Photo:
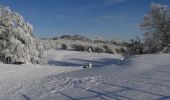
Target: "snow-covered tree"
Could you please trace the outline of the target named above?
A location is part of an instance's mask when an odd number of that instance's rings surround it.
[[[44,49],[39,40],[34,37],[33,33],[33,29],[32,25],[26,22],[25,21],[23,17],[20,14],[9,9],[9,7],[1,6],[0,7],[0,61],[4,63],[15,64],[20,64],[28,62],[30,63],[37,64],[41,64],[46,63],[46,60],[44,58]]]
[[[149,51],[150,49],[150,52],[154,52],[158,51],[162,49],[170,44],[170,8],[168,6],[159,4],[151,3],[149,12],[144,16],[144,20],[140,25],[141,29],[145,31],[144,36],[145,44]]]

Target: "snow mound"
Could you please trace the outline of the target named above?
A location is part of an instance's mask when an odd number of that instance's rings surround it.
[[[36,39],[33,34],[33,28],[31,24],[27,23],[21,15],[15,12],[10,10],[9,7],[0,6],[0,60],[1,62],[11,64],[11,63],[16,64],[22,64],[27,62],[35,64],[41,64],[46,63],[46,62],[45,58],[44,60],[43,47],[39,41],[39,40]]]

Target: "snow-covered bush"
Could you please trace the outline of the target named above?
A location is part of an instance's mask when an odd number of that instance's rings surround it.
[[[67,50],[68,48],[68,46],[66,44],[62,44],[62,48],[63,50]]]
[[[123,48],[124,50],[128,50],[127,49],[122,43],[122,42],[118,41],[120,42],[114,41],[116,44],[111,43],[111,41],[106,40],[102,40],[107,42],[97,42],[97,43],[93,41],[84,41],[89,38],[87,38],[83,36],[80,36],[84,38],[82,39],[78,38],[79,35],[69,36],[71,35],[65,35],[63,36],[62,37],[62,38],[54,39],[56,40],[52,39],[42,39],[41,42],[43,43],[44,47],[46,50],[53,49],[55,48],[60,49],[62,48],[62,44],[66,44],[68,49],[72,49],[76,51],[85,51],[89,52],[106,53],[117,53],[116,50],[116,49]],[[62,39],[63,37],[65,39]]]
[[[141,29],[145,32],[144,35],[145,47],[146,51],[150,52],[151,53],[158,52],[156,51],[161,51],[164,47],[168,46],[169,43],[170,45],[170,8],[168,6],[164,5],[157,4],[153,3],[151,3],[149,12],[144,16],[144,20],[140,25]]]
[[[93,53],[94,52],[100,53],[105,52],[104,48],[102,46],[100,47],[96,46],[98,47],[92,48]]]
[[[120,47],[122,48],[117,48],[116,51],[118,53],[126,53],[127,52],[124,48]]]
[[[88,47],[87,46],[79,45],[74,44],[73,46],[72,44],[72,48],[77,51],[88,51]]]
[[[103,48],[105,48],[105,50],[107,53],[111,53],[114,54],[116,52],[113,51],[111,46],[109,45],[105,45],[107,44],[103,45]]]
[[[37,64],[41,64],[46,63],[46,60],[44,58],[44,49],[39,40],[34,37],[33,32],[33,28],[31,24],[27,23],[21,15],[9,9],[9,7],[0,6],[0,61],[4,63],[15,64],[20,64],[28,62],[30,63]]]

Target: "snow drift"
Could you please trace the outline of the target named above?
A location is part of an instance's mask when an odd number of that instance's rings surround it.
[[[42,64],[46,62],[46,61],[44,58],[44,53],[43,47],[39,41],[38,38],[37,40],[33,34],[33,28],[31,24],[27,23],[21,15],[9,9],[9,7],[1,6],[0,7],[0,61],[4,63],[13,64],[20,64],[28,62],[30,63],[37,64]]]

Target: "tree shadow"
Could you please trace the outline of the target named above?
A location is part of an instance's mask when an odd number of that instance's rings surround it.
[[[155,100],[170,100],[170,96],[163,96],[165,97],[161,97]]]
[[[61,92],[59,92],[59,93],[68,98],[70,99],[68,100],[80,100],[78,99],[77,99],[66,94]]]
[[[158,96],[161,97],[155,100],[165,100],[170,99],[170,96],[165,95],[161,94],[154,93],[143,90],[138,89],[130,87],[123,86],[114,84],[107,83],[103,83],[103,84],[112,85],[110,86],[115,86],[125,89],[125,91],[127,91],[132,90],[141,92],[146,93],[152,95]]]
[[[107,91],[105,90],[99,91],[91,89],[87,89],[82,87],[77,86],[74,88],[78,88],[86,91],[89,92],[93,93],[93,94],[89,96],[79,97],[75,98],[64,93],[61,93],[62,95],[70,99],[71,100],[83,100],[99,98],[103,100],[110,100],[107,98],[118,100],[125,99],[132,100],[136,100],[127,96],[122,95],[118,94],[121,93],[125,91],[127,91],[127,92],[132,90],[135,91],[141,92],[152,95],[157,96],[158,96],[158,99],[154,99],[157,100],[169,100],[170,98],[170,96],[165,95],[151,92],[139,89],[138,89],[131,87],[124,86],[113,84],[108,83],[104,83],[102,84],[110,85],[114,87],[118,87],[121,89],[114,91]]]
[[[130,100],[134,100],[134,99],[124,96],[117,94],[115,94],[122,91],[123,93],[124,90],[128,90],[127,89],[123,89],[119,91],[108,92],[110,91],[105,91],[106,93],[114,95],[117,97],[119,97]]]
[[[82,89],[96,94],[96,97],[100,96],[98,97],[103,96],[108,97],[113,99],[120,100],[122,100],[118,98],[122,98],[130,100],[134,100],[134,99],[124,96],[117,94],[116,93],[127,90],[128,89],[123,89],[119,91],[109,92],[104,90],[103,92],[96,91],[91,89],[86,89],[82,87],[77,87]]]
[[[118,100],[122,100],[120,98],[131,100],[135,100],[134,99],[124,96],[117,94],[116,95],[117,90],[116,92],[112,92],[104,91],[102,92],[90,89],[88,89],[81,87],[77,86],[76,88],[78,88],[84,90],[88,92],[94,93],[94,95],[82,97],[76,98],[70,96],[65,94],[66,93],[60,93],[64,96],[67,97],[71,100],[86,100],[94,98],[95,100],[95,98],[99,98],[103,100],[108,100],[113,99]],[[110,98],[110,99],[106,99],[109,98]],[[126,88],[125,90],[127,90]]]
[[[32,100],[30,98],[25,95],[22,95],[24,99],[28,100]]]
[[[128,79],[124,79],[124,80],[137,82],[144,83],[148,84],[161,86],[165,87],[170,88],[170,86],[169,85],[165,85],[160,83],[157,83],[149,82],[141,80],[136,80]]]
[[[62,95],[68,98],[70,99],[68,100],[88,100],[94,98],[99,98],[103,100],[110,100],[103,97],[102,96],[103,93],[102,93],[95,91],[91,90],[87,90],[88,92],[92,92],[96,94],[97,95],[88,96],[76,98],[70,96],[64,93],[59,92],[62,94]],[[109,96],[106,96],[116,100],[120,100],[121,99],[111,96],[107,95]],[[103,96],[104,96],[104,95],[103,94]]]
[[[149,77],[145,77],[145,75],[140,75],[139,77],[146,79],[159,81],[170,82],[170,80],[166,79],[153,78]]]

